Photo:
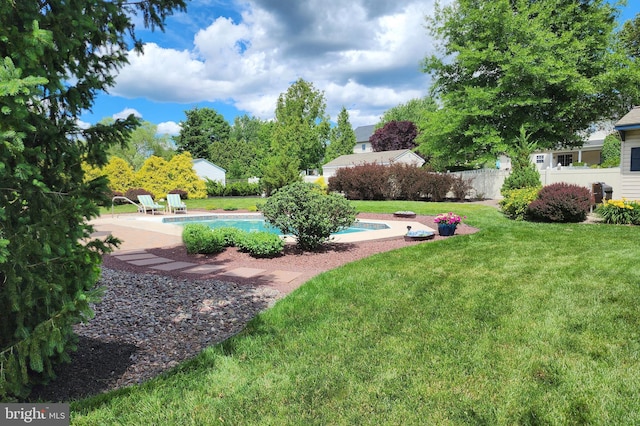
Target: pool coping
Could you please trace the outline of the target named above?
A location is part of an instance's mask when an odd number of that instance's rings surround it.
[[[151,215],[139,213],[131,213],[112,215],[104,215],[89,222],[95,225],[114,225],[175,236],[181,236],[183,227],[179,225],[165,222],[164,219],[174,219],[178,222],[183,218],[212,218],[262,218],[261,213],[204,213],[200,212],[196,214],[163,214]],[[362,222],[386,224],[389,228],[385,229],[368,230],[367,232],[359,232],[335,235],[331,242],[348,243],[384,239],[404,236],[407,232],[409,226],[412,231],[422,230],[436,232],[422,223],[404,220],[399,221],[366,219]],[[293,237],[285,237],[285,241],[294,241]]]

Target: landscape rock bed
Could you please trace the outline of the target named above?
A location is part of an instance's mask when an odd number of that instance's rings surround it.
[[[196,355],[206,347],[222,341],[242,330],[248,321],[261,311],[273,305],[280,294],[276,290],[266,287],[241,286],[234,283],[210,280],[191,280],[154,274],[140,274],[103,268],[102,277],[98,285],[106,287],[102,301],[94,306],[95,317],[87,323],[75,325],[75,330],[79,336],[78,351],[71,354],[72,363],[58,366],[58,379],[45,387],[36,388],[30,398],[53,401],[66,401],[145,381]]]

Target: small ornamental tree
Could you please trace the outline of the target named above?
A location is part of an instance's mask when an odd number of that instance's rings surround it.
[[[298,247],[304,250],[314,250],[329,240],[332,233],[336,232],[353,224],[356,214],[355,210],[345,198],[336,194],[326,194],[312,183],[297,182],[279,189],[267,200],[262,210],[265,218],[268,223],[278,228],[284,234],[292,235],[296,238]]]
[[[621,142],[620,138],[616,132],[607,136],[606,137],[603,143],[602,154],[602,167],[617,167],[620,165],[621,155]]]
[[[405,149],[413,149],[418,145],[414,142],[418,134],[416,125],[410,121],[390,121],[373,133],[369,139],[371,143],[373,151],[377,152],[381,151],[385,151]]]

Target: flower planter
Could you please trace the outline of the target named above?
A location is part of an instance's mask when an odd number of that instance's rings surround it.
[[[451,236],[455,234],[455,229],[456,231],[457,224],[438,224],[438,232],[440,236]]]

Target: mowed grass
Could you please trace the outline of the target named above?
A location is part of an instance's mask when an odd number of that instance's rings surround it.
[[[640,308],[639,227],[604,225],[523,223],[506,220],[495,208],[471,204],[388,202],[357,202],[358,211],[387,212],[410,209],[420,214],[435,214],[451,210],[469,216],[465,222],[482,230],[476,234],[416,245],[354,262],[316,277],[252,321],[245,331],[220,345],[211,348],[167,374],[141,385],[72,403],[72,424],[200,425],[221,424],[309,425],[342,424],[439,424],[640,424]]]

